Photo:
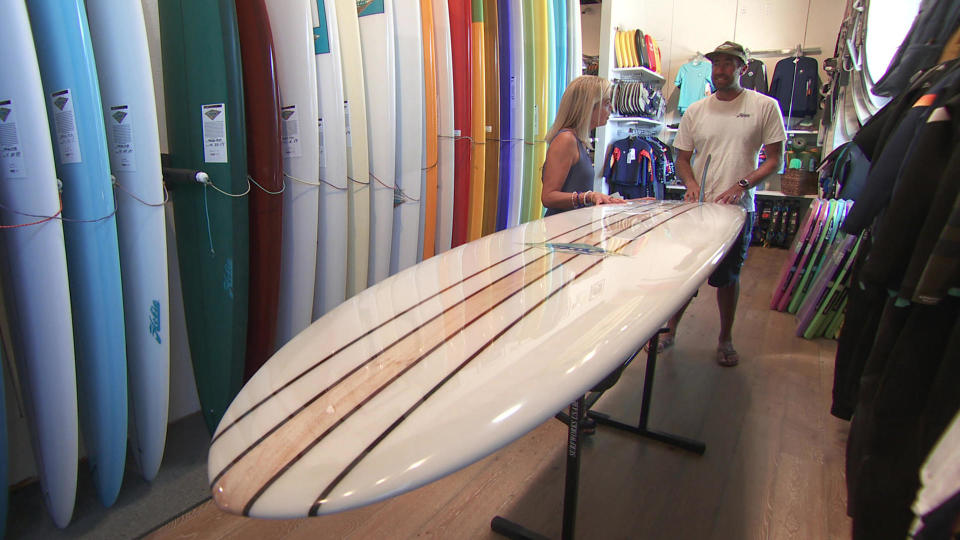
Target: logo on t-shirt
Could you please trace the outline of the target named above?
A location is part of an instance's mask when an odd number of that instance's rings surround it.
[[[751,115],[748,113],[744,113],[742,112],[737,115],[737,118],[749,118]]]

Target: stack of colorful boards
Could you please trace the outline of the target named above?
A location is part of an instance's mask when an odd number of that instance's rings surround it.
[[[81,426],[100,498],[107,506],[117,498],[126,462],[128,411],[133,458],[148,480],[157,473],[165,441],[168,402],[169,344],[164,205],[173,207],[180,280],[191,355],[203,416],[212,431],[242,383],[263,361],[317,318],[370,285],[451,247],[541,217],[540,180],[547,134],[567,84],[581,72],[578,0],[263,0],[158,0],[168,151],[166,165],[192,174],[168,174],[169,201],[164,201],[157,116],[144,17],[139,2],[119,9],[107,0],[70,0],[70,9],[35,0],[13,8],[16,31],[4,32],[2,44],[16,58],[0,85],[0,116],[5,136],[0,193],[3,213],[5,260],[10,261],[14,360],[19,364],[46,501],[57,525],[68,524],[74,503]],[[62,222],[56,186],[63,179]]]
[[[809,338],[824,336],[834,338],[842,322],[846,288],[849,284],[850,269],[862,239],[842,234],[839,230],[853,201],[816,199],[812,202],[809,212],[797,232],[793,246],[782,269],[770,303],[771,309],[798,314],[798,325],[797,334]]]
[[[638,29],[632,30],[617,30],[615,36],[615,55],[617,67],[622,68],[633,68],[642,67],[662,74],[661,54],[659,46],[654,38]]]
[[[132,456],[146,480],[155,477],[163,454],[167,424],[169,356],[165,229],[158,129],[144,17],[139,2],[116,6],[106,0],[70,1],[68,6],[32,1],[8,3],[6,11],[11,27],[0,36],[0,44],[7,55],[5,76],[0,79],[0,206],[0,242],[6,275],[4,292],[12,349],[45,502],[55,524],[62,527],[70,522],[75,501],[81,427],[94,484],[101,503],[109,507],[116,500],[125,472],[129,421]],[[58,177],[63,191],[58,201]]]

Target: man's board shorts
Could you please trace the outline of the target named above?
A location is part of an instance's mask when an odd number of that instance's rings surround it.
[[[754,218],[754,212],[747,212],[745,218],[744,225],[737,239],[733,245],[711,275],[708,280],[709,285],[716,287],[724,287],[732,285],[739,277],[740,271],[747,256],[748,248],[751,242]]]

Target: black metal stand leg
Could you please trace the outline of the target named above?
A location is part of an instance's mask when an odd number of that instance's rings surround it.
[[[689,451],[702,455],[705,451],[705,443],[696,440],[655,430],[648,429],[649,410],[651,402],[659,339],[659,334],[667,331],[667,329],[661,329],[650,339],[646,371],[641,399],[641,408],[638,426],[629,425],[612,419],[607,415],[593,411],[588,411],[588,415],[598,423],[626,431]]]
[[[579,443],[581,434],[580,419],[585,409],[584,397],[580,397],[570,405],[566,459],[565,485],[562,524],[562,540],[570,540],[574,539],[574,533],[577,507],[580,461],[581,452]],[[517,540],[546,540],[545,536],[530,530],[502,517],[496,516],[491,520],[491,530],[505,537]]]

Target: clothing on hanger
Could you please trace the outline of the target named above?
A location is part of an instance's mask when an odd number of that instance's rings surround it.
[[[742,87],[747,89],[751,89],[766,95],[769,89],[766,68],[764,63],[758,59],[751,59],[747,65],[747,71],[741,78],[740,82]]]
[[[715,89],[712,80],[712,63],[704,57],[702,61],[696,59],[681,66],[675,79],[675,84],[680,90],[678,109],[681,114],[693,103],[712,93]]]
[[[795,56],[782,59],[776,64],[769,90],[769,95],[777,100],[784,118],[795,117],[813,116],[818,110],[820,83],[817,59],[804,56]]]

